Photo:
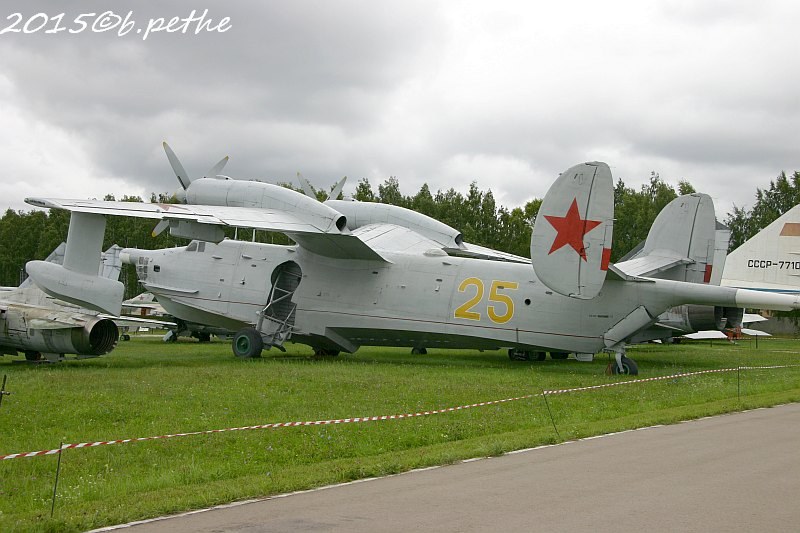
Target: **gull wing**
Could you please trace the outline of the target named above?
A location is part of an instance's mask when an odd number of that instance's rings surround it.
[[[62,209],[76,212],[155,219],[169,222],[171,232],[175,235],[218,242],[224,237],[221,230],[196,232],[216,226],[225,226],[247,228],[284,233],[306,250],[325,256],[346,259],[385,260],[357,236],[352,235],[339,219],[340,214],[331,209],[329,213],[311,213],[300,210],[293,211],[273,208],[170,204],[38,198],[27,198],[26,202],[37,207]],[[183,228],[182,224],[196,224],[193,229]]]
[[[151,203],[58,199],[27,198],[26,202],[37,207],[62,209],[70,211],[161,220],[183,220],[214,225],[251,228],[288,233],[318,233],[332,230],[330,224],[284,211],[257,208]]]

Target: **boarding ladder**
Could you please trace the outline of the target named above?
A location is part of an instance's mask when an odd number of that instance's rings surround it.
[[[292,301],[292,297],[300,282],[302,275],[300,268],[294,262],[280,266],[270,292],[267,304],[259,313],[256,329],[261,335],[265,346],[282,348],[283,343],[290,337],[294,328],[296,304]]]

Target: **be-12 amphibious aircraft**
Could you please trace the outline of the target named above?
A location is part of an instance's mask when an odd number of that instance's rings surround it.
[[[458,230],[418,213],[389,205],[331,200],[322,203],[286,188],[259,182],[204,177],[190,182],[182,172],[181,205],[29,198],[25,201],[37,207],[66,209],[86,220],[111,215],[158,218],[160,230],[168,227],[172,235],[198,240],[187,248],[156,253],[195,254],[196,261],[162,263],[151,253],[128,251],[128,260],[135,263],[146,288],[156,293],[165,309],[197,313],[199,321],[237,330],[233,343],[234,354],[245,358],[259,355],[263,348],[280,347],[288,340],[307,344],[322,352],[354,352],[362,345],[511,349],[529,352],[581,353],[614,352],[616,373],[637,373],[636,363],[625,356],[625,345],[636,333],[654,323],[664,310],[683,304],[774,309],[800,309],[799,298],[627,273],[610,262],[614,207],[612,174],[606,163],[594,162],[575,165],[560,175],[545,196],[533,229],[530,260],[466,244]],[[225,241],[220,225],[283,232],[297,244],[284,246]],[[55,293],[64,288],[51,281],[58,273],[44,271],[29,263],[28,270],[35,281]],[[705,264],[691,264],[651,251],[650,256],[655,266],[682,262],[684,271],[705,272]]]
[[[681,281],[719,283],[719,275],[712,278],[709,252],[714,251],[714,265],[722,262],[718,255],[727,248],[726,231],[715,231],[714,211],[711,199],[705,195],[694,194],[676,199],[665,208],[654,223],[649,236],[637,253],[650,258],[645,262],[628,260],[616,266],[630,270],[637,269],[637,274],[669,279],[678,275]],[[180,307],[176,307],[174,293],[155,282],[163,279],[161,272],[186,272],[194,268],[200,270],[215,269],[222,278],[232,279],[248,274],[247,269],[241,270],[236,261],[228,261],[223,267],[217,258],[233,249],[248,250],[242,254],[253,256],[268,253],[262,244],[227,240],[218,248],[212,250],[213,244],[195,240],[187,247],[164,250],[146,250],[124,249],[122,255],[125,261],[137,267],[137,273],[143,286],[157,294],[178,316],[178,322],[197,323],[204,320],[214,324],[229,323],[224,321],[237,314],[229,311],[223,318],[217,310],[210,309],[207,299],[187,297],[180,298]],[[667,339],[684,334],[706,329],[721,330],[738,326],[737,319],[741,318],[742,309],[684,305],[663,312],[651,326],[643,328],[628,340],[633,343]],[[508,352],[512,360],[544,359],[547,352],[513,349]],[[181,279],[169,280],[169,287],[180,285],[187,289],[199,287],[200,279],[189,276]],[[144,266],[150,260],[159,266],[157,274]],[[303,187],[309,197],[317,198],[309,184],[305,183]],[[702,271],[687,269],[687,265],[706,264]],[[550,351],[551,358],[564,358],[568,353]],[[594,354],[575,354],[579,359],[588,360]],[[250,304],[256,307],[262,303],[260,294]],[[422,353],[426,347],[417,345],[412,349],[416,353]],[[530,263],[526,258],[516,257],[517,262]]]

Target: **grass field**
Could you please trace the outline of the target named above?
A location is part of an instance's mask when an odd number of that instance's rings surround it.
[[[547,397],[552,419],[541,396],[441,414],[397,420],[228,432],[69,450],[63,452],[53,518],[50,514],[58,455],[0,461],[0,531],[76,531],[233,501],[392,473],[592,435],[761,406],[800,401],[800,368],[719,373]],[[7,374],[9,395],[0,405],[0,455],[58,448],[60,444],[142,437],[283,422],[391,415],[459,406],[538,393],[548,390],[626,381],[632,378],[603,374],[609,357],[600,354],[592,364],[574,361],[511,362],[503,352],[433,350],[427,356],[411,355],[409,350],[366,348],[353,355],[319,359],[303,346],[290,347],[288,353],[268,352],[259,360],[236,360],[227,342],[162,344],[158,338],[140,338],[121,344],[112,354],[97,359],[38,366],[11,364],[11,357],[0,358],[0,379]],[[800,365],[800,341],[770,340],[732,345],[720,342],[672,346],[652,345],[633,347],[628,354],[638,361],[642,378],[743,365]]]

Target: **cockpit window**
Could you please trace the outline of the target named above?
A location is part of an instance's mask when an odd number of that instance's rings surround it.
[[[201,253],[205,251],[205,241],[192,241],[186,248],[186,252],[197,252]]]

